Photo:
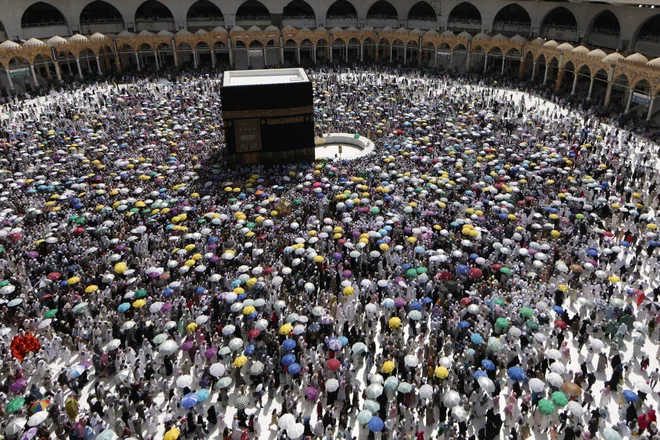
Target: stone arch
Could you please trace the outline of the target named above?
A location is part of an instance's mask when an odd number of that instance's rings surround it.
[[[410,7],[406,18],[407,20],[407,27],[413,29],[417,28],[418,29],[427,30],[436,29],[438,25],[438,17],[433,7],[426,1],[419,1]]]
[[[366,17],[366,22],[367,26],[382,28],[387,27],[398,28],[399,24],[399,14],[396,8],[388,0],[377,0],[368,9]]]
[[[267,26],[272,24],[272,17],[268,8],[261,2],[257,0],[247,0],[236,10],[236,24],[246,29],[253,25],[260,26]]]
[[[577,16],[569,9],[563,6],[559,6],[550,10],[543,18],[540,23],[540,36],[548,39],[552,39],[576,41],[578,37],[578,25]]]
[[[145,30],[156,33],[161,30],[176,31],[174,15],[171,10],[164,4],[157,0],[147,0],[140,4],[135,13],[135,29],[137,33]]]
[[[529,14],[526,9],[519,4],[515,3],[512,3],[500,9],[495,16],[491,29],[493,34],[500,34],[508,36],[514,36],[516,35],[527,36],[531,34],[531,19]]]
[[[214,3],[208,0],[198,0],[189,7],[186,16],[186,22],[187,30],[194,32],[200,29],[211,30],[219,26],[224,26],[225,24],[224,16],[220,8]]]
[[[358,14],[355,6],[346,0],[336,0],[328,9],[326,13],[326,27],[331,28],[337,26],[358,26]]]
[[[636,47],[637,43],[642,42],[657,42],[657,37],[658,33],[657,29],[660,28],[660,14],[655,14],[657,15],[650,16],[641,23],[636,30],[634,36],[631,46],[632,48]]]
[[[482,27],[482,14],[476,6],[468,2],[464,2],[455,6],[448,15],[448,21],[447,28],[455,32],[456,33],[464,31],[474,34],[480,32]]]
[[[314,47],[315,55],[317,60],[326,60],[330,49],[329,41],[325,38],[319,38],[315,43]]]
[[[33,37],[40,38],[49,38],[55,35],[70,35],[70,30],[66,19],[63,13],[57,7],[44,2],[40,1],[31,4],[23,13],[21,17],[21,27],[23,38],[28,39]]]
[[[311,27],[315,27],[317,18],[314,10],[308,2],[304,0],[293,0],[284,7],[282,15],[283,25],[291,25],[300,27],[304,26]]]
[[[125,26],[122,14],[116,7],[104,0],[96,0],[87,4],[82,10],[79,17],[80,25],[80,33],[89,35],[96,32],[105,33],[118,33],[125,29]]]
[[[612,10],[606,9],[595,15],[587,29],[586,43],[599,47],[618,48],[619,44],[619,40],[621,33],[621,28],[619,19]]]

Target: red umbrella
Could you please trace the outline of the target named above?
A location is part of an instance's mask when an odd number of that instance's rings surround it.
[[[78,227],[74,229],[73,232],[74,235],[82,235],[84,233],[85,229],[81,227]]]
[[[481,269],[477,268],[471,268],[468,273],[471,278],[481,278],[483,275],[483,273]]]
[[[471,298],[467,297],[465,297],[461,299],[460,302],[461,305],[465,306],[469,305],[472,301]]]
[[[254,329],[248,332],[248,337],[252,339],[253,339],[257,338],[260,334],[260,330],[256,329]]]
[[[554,321],[554,324],[556,328],[565,329],[567,328],[567,324],[563,321],[559,319],[558,319]]]
[[[502,265],[498,263],[497,263],[492,266],[493,270],[499,271],[502,267]]]
[[[336,359],[331,359],[325,362],[327,363],[325,364],[327,369],[332,371],[336,371],[340,369],[341,365],[340,361]]]
[[[440,280],[447,281],[452,279],[452,276],[450,272],[446,271],[444,271],[439,275]]]
[[[61,274],[57,272],[51,272],[51,273],[47,275],[47,278],[52,281],[58,280],[61,276]]]

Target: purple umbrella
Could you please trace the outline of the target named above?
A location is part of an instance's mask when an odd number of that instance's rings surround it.
[[[161,311],[163,312],[167,312],[172,309],[172,304],[170,303],[166,303],[162,306]]]
[[[401,298],[397,298],[395,301],[395,305],[400,308],[405,307],[406,303],[405,299]]]
[[[219,348],[213,347],[209,348],[205,351],[205,357],[207,358],[211,358],[217,355],[218,349]]]
[[[188,351],[193,348],[194,342],[189,340],[187,341],[185,341],[181,346],[181,350],[184,351]]]
[[[150,272],[148,275],[149,278],[154,279],[159,278],[161,274],[155,271],[154,272]]]
[[[219,257],[214,255],[215,256],[210,257],[209,261],[212,263],[215,263],[219,261]]]
[[[331,316],[327,315],[326,315],[322,317],[320,321],[321,323],[326,325],[331,324],[335,321],[334,320]]]
[[[27,383],[26,379],[20,379],[15,382],[15,383],[11,385],[10,390],[13,393],[17,393],[25,389],[27,384]]]
[[[26,255],[30,258],[34,259],[38,257],[39,255],[40,254],[36,251],[30,251],[29,253],[28,251]]]
[[[343,278],[349,279],[352,275],[352,272],[349,270],[344,270],[342,273]]]
[[[305,396],[309,399],[313,401],[317,400],[319,396],[319,391],[315,388],[312,386],[308,386],[305,391]]]
[[[340,260],[344,257],[343,256],[341,253],[337,252],[333,254],[333,258],[336,260]]]
[[[38,431],[38,428],[34,427],[33,427],[21,435],[20,440],[32,440],[36,435]]]

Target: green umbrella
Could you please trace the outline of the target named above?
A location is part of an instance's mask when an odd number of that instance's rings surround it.
[[[509,324],[508,320],[505,318],[504,318],[501,317],[496,320],[496,326],[502,329],[504,329],[508,328]]]
[[[371,213],[372,214],[378,214],[380,213],[380,209],[377,207],[373,207],[373,209],[372,207],[370,211]]]
[[[135,297],[138,298],[142,298],[146,296],[147,295],[147,291],[145,289],[141,289],[137,291],[136,290]]]
[[[45,313],[44,318],[52,318],[57,314],[58,310],[59,309],[50,309]]]
[[[255,227],[256,225],[256,223],[252,222],[250,222],[246,224],[246,228],[247,227],[251,229]]]
[[[10,281],[8,280],[4,280],[0,282],[0,287],[4,287],[10,284]]]
[[[414,277],[418,274],[417,273],[415,269],[409,269],[406,271],[406,275],[410,277]]]
[[[296,205],[301,205],[302,201],[301,199],[294,199],[293,203]]]
[[[536,322],[529,320],[527,320],[525,325],[530,329],[533,330],[538,330],[538,325]]]
[[[528,307],[524,307],[520,309],[520,315],[524,318],[528,319],[533,317],[533,313],[534,314],[532,309]]]
[[[494,302],[495,305],[504,306],[505,304],[504,300],[500,299],[496,299]]]
[[[494,352],[498,351],[502,349],[502,345],[500,341],[496,338],[491,336],[488,340],[487,346],[490,351],[494,351]]]
[[[505,274],[509,274],[511,273],[511,269],[510,269],[506,267],[502,267],[500,270],[500,272]]]
[[[76,313],[80,313],[87,309],[88,305],[88,303],[86,302],[82,302],[73,307],[73,312]]]
[[[554,413],[556,408],[555,407],[555,406],[550,400],[546,399],[541,399],[538,403],[538,407],[542,414],[549,415]]]
[[[585,218],[584,214],[578,213],[580,214],[576,214],[576,218],[580,220],[584,219]]]
[[[419,274],[419,275],[427,273],[427,268],[423,267],[418,267],[416,270],[417,274]]]
[[[555,392],[551,395],[551,399],[553,404],[559,407],[563,407],[567,405],[568,404],[568,400],[564,393],[559,391],[556,392]]]
[[[165,333],[160,333],[162,334],[159,334],[153,338],[153,343],[159,345],[168,339],[169,335]]]
[[[360,135],[356,133],[355,135],[354,133],[354,139],[359,139]]]
[[[22,397],[17,397],[12,400],[7,406],[7,412],[9,413],[13,413],[19,410],[23,407],[25,403],[25,399]]]
[[[78,218],[75,222],[75,223],[81,225],[79,224],[84,224],[86,220],[84,217],[82,217]]]
[[[622,438],[620,434],[615,430],[611,428],[605,428],[602,435],[604,440],[621,440]]]

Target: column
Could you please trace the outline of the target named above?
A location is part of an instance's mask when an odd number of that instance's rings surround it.
[[[453,62],[453,50],[450,51],[450,56],[449,65],[448,69],[451,70]],[[437,59],[437,52],[436,54],[436,61]]]
[[[246,48],[247,58],[247,66],[250,67],[250,53],[248,48]]]
[[[267,59],[267,46],[264,46],[263,49],[264,65],[266,66],[268,64]]]
[[[484,65],[483,72],[486,73],[487,71],[488,59],[488,55],[487,53],[484,57]]]
[[[99,56],[95,56],[98,71],[98,75],[101,76],[102,74],[101,64],[100,63]]]
[[[651,120],[652,113],[656,96],[652,96],[649,104],[649,108],[648,108],[646,120],[649,121]]]
[[[46,74],[48,79],[51,80],[52,80],[52,74],[50,70],[50,67],[48,63],[46,63]]]
[[[634,89],[630,88],[629,90],[628,88],[628,95],[626,107],[624,114],[628,114],[630,110],[630,106],[631,106]]]
[[[60,69],[59,62],[57,59],[55,62],[54,60],[54,64],[56,75],[58,82],[62,82],[62,78]]]
[[[137,63],[137,67],[138,71],[141,71],[141,65],[140,60],[139,53],[136,52],[135,54]]]
[[[438,66],[438,49],[436,48],[434,48],[435,53],[434,58],[434,67],[437,68]],[[451,54],[450,56],[450,64],[451,62]],[[452,53],[453,55],[453,52]]]
[[[73,72],[70,61],[70,56],[71,55],[67,54],[67,64],[70,76],[73,76]]]
[[[468,51],[466,59],[466,71],[470,72],[470,67],[471,53],[468,48]]]
[[[8,81],[10,88],[10,90],[14,91],[14,87],[13,83],[9,69],[6,70],[6,76],[7,74]]]
[[[216,66],[216,59],[215,48],[213,47],[211,51],[211,53],[212,67],[215,68]]]
[[[234,65],[233,54],[234,56],[233,51],[232,44],[230,39],[228,39],[227,44],[228,48],[229,60],[230,66],[233,67]]]
[[[545,68],[545,72],[543,81],[543,85],[545,85],[547,81],[549,69],[551,67],[546,64]]]
[[[301,50],[299,46],[296,49],[296,55],[297,63],[300,64],[301,62]]]
[[[78,70],[79,76],[82,80],[83,76],[83,75],[80,63],[79,58],[76,58],[76,62]]]
[[[504,75],[506,60],[506,56],[503,56],[502,62],[501,75]]]
[[[608,82],[605,99],[604,104],[606,106],[608,106],[610,103],[611,95],[613,84],[613,82],[612,81],[608,81]]]
[[[34,86],[36,87],[34,88],[39,88],[39,84],[37,78],[34,66],[35,65],[31,64],[30,67],[31,72]]]
[[[154,51],[154,53],[156,64],[156,69],[157,71],[160,70],[160,66],[158,52],[156,51]]]
[[[315,45],[314,45],[312,49],[312,59],[315,64],[317,60],[317,49]]]
[[[533,62],[533,65],[531,77],[531,81],[534,81],[535,79],[537,65],[537,61],[535,59]]]
[[[555,85],[555,92],[559,91],[560,90],[563,79],[563,77],[565,70],[564,68],[559,68]]]
[[[361,43],[360,46],[360,62],[363,62],[364,48],[364,43]]]
[[[593,89],[593,85],[594,85],[595,78],[592,76],[590,79],[590,84],[587,99],[588,102],[589,100],[590,102]]]
[[[349,60],[349,49],[348,42],[345,46],[345,61],[348,62]]]
[[[576,90],[578,79],[578,73],[576,72],[574,72],[574,78],[572,88],[571,95],[575,95],[576,94]]]
[[[282,65],[284,62],[284,58],[285,60],[284,53],[284,46],[285,48],[284,40],[282,36],[281,35],[279,40],[280,42],[280,58]]]
[[[194,67],[196,70],[198,67],[197,50],[198,49],[193,49],[192,54],[193,55]]]
[[[393,46],[394,45],[390,44],[390,62],[394,61],[393,60]]]
[[[331,42],[329,46],[329,62],[332,62],[333,58],[333,48],[334,42]]]
[[[85,54],[85,57],[88,69],[90,73],[92,73],[92,69],[90,61],[89,56],[88,54]]]
[[[406,64],[407,60],[407,43],[404,43],[404,65]]]

